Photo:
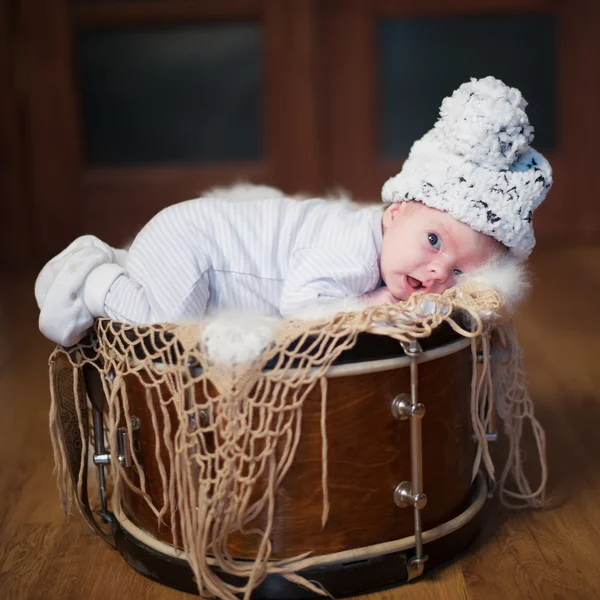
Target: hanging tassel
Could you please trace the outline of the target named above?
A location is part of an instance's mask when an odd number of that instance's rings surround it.
[[[494,387],[496,392],[495,401],[496,409],[504,424],[504,431],[509,441],[509,454],[498,484],[501,503],[507,507],[515,509],[534,507],[538,508],[547,506],[546,496],[547,472],[546,445],[544,429],[535,416],[532,400],[527,389],[522,349],[519,344],[515,328],[511,322],[496,328],[498,340],[494,347],[492,364]],[[533,432],[540,465],[541,479],[537,489],[533,489],[524,471],[524,458],[521,446],[524,426],[528,420]]]

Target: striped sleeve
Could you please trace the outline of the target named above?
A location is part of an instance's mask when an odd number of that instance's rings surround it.
[[[379,282],[379,271],[376,264],[367,263],[363,258],[327,247],[325,248],[306,248],[297,251],[293,254],[280,301],[280,311],[283,317],[292,317],[312,305],[351,296],[359,296],[376,288]]]

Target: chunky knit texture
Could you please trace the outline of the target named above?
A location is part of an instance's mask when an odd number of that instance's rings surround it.
[[[492,77],[463,83],[450,97],[443,100],[440,111],[440,117],[433,128],[414,144],[400,173],[388,180],[383,186],[382,199],[386,203],[415,200],[443,211],[480,232],[493,237],[509,248],[514,256],[524,260],[536,245],[532,222],[534,211],[544,199],[552,183],[552,170],[547,160],[528,145],[533,139],[533,129],[528,120],[525,110],[527,104],[519,91]]]

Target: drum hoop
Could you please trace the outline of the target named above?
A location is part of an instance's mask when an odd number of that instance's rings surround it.
[[[327,373],[327,378],[332,378],[353,375],[359,375],[407,367],[410,363],[410,356],[401,356],[393,358],[359,362],[332,366]],[[460,351],[471,345],[471,340],[467,338],[462,338],[451,343],[430,349],[419,354],[417,363],[421,364],[442,358]]]
[[[400,539],[319,556],[311,556],[301,561],[302,569],[315,565],[322,566],[332,565],[353,560],[363,560],[407,550],[415,546],[415,534]],[[456,531],[472,520],[480,511],[486,502],[488,491],[484,475],[479,471],[474,482],[474,498],[470,505],[461,513],[452,519],[422,533],[423,544],[431,543]],[[168,556],[179,559],[187,560],[185,551],[157,539],[133,523],[125,514],[119,502],[114,505],[113,513],[121,528],[137,540],[151,549]],[[207,555],[207,563],[214,565],[215,561]],[[267,564],[276,566],[279,561],[271,561]],[[287,558],[282,560],[291,561]]]
[[[392,358],[357,362],[341,365],[335,365],[329,368],[326,374],[327,378],[334,378],[346,376],[354,376],[391,370],[409,366],[410,362],[410,357],[406,356],[400,356]],[[429,349],[420,353],[418,359],[419,364],[429,362],[459,352],[471,344],[471,338],[462,338],[453,342]],[[152,367],[158,372],[164,371],[164,363],[157,361],[152,361]],[[284,378],[292,378],[296,373],[298,369],[292,368],[285,372]],[[204,369],[194,367],[189,368],[195,376],[201,375]],[[133,366],[135,366],[137,361],[132,360]],[[140,364],[144,361],[139,361]]]

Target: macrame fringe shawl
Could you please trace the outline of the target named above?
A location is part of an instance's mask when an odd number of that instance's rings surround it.
[[[501,503],[514,508],[543,506],[547,474],[544,431],[535,417],[526,386],[522,352],[512,324],[506,320],[498,293],[471,284],[454,287],[440,296],[415,294],[407,302],[382,306],[310,322],[291,321],[276,333],[273,341],[253,363],[231,367],[212,363],[201,340],[202,323],[137,327],[99,320],[92,342],[67,349],[57,348],[51,360],[50,377],[56,354],[67,355],[71,365],[74,398],[82,381],[82,365],[91,365],[99,371],[108,410],[104,417],[112,457],[118,455],[117,428],[125,423],[132,440],[132,426],[126,376],[134,376],[143,384],[156,438],[156,447],[165,447],[167,460],[156,454],[164,494],[156,506],[148,493],[143,468],[130,448],[139,481],[134,481],[118,461],[111,462],[112,502],[119,502],[125,485],[144,498],[159,523],[170,522],[175,547],[182,547],[193,570],[200,594],[230,600],[241,594],[246,599],[269,573],[277,573],[314,592],[327,596],[324,590],[295,572],[306,563],[307,555],[272,562],[270,537],[277,488],[292,464],[299,440],[303,401],[317,383],[321,391],[323,527],[328,518],[327,467],[327,372],[338,355],[353,346],[360,332],[390,336],[400,342],[423,339],[445,321],[459,334],[472,339],[473,371],[471,402],[471,416],[478,447],[473,476],[482,465],[498,488]],[[84,467],[82,463],[72,486],[66,453],[57,418],[58,398],[52,385],[50,428],[61,501],[70,512],[75,494],[81,499]],[[502,420],[511,449],[500,478],[496,478],[485,434],[493,424],[495,409]],[[524,473],[521,443],[525,420],[533,426],[543,477],[534,491]],[[258,537],[258,550],[253,561],[241,561],[230,555],[228,537],[235,531]],[[211,569],[212,565],[247,582],[239,587],[225,582]],[[82,424],[87,417],[78,411],[80,443],[88,444]],[[248,527],[258,515],[266,516],[263,531]],[[467,329],[456,320],[456,314],[466,315]],[[195,390],[202,390],[201,398],[194,397]],[[318,564],[318,557],[310,557],[311,564]]]

